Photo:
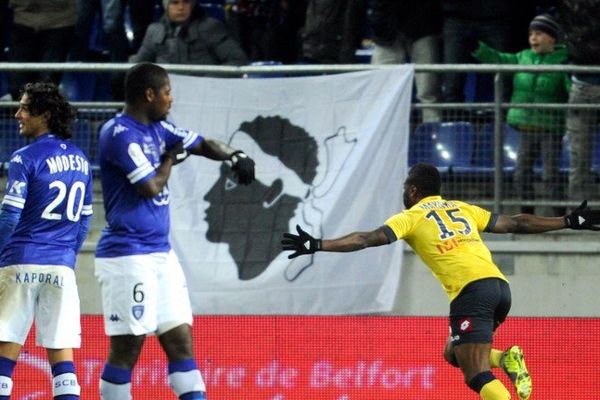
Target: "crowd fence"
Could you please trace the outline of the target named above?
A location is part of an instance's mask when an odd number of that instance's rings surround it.
[[[569,139],[564,132],[564,117],[567,110],[592,110],[599,116],[600,104],[513,104],[509,102],[511,86],[509,77],[516,72],[599,73],[600,67],[555,65],[540,66],[502,65],[424,65],[416,64],[414,72],[435,74],[456,73],[465,74],[465,103],[421,103],[413,101],[410,119],[410,148],[408,158],[409,165],[419,162],[429,162],[439,167],[443,175],[444,193],[448,196],[473,201],[499,212],[511,207],[526,207],[541,206],[549,209],[576,205],[579,199],[568,199],[567,188],[570,165]],[[73,125],[74,140],[89,156],[97,166],[97,131],[99,126],[123,106],[119,101],[98,101],[96,97],[106,97],[107,88],[114,77],[125,72],[132,65],[105,63],[0,63],[0,74],[5,76],[13,72],[47,70],[64,72],[62,89],[78,110],[78,121]],[[521,132],[506,122],[506,112],[512,107],[534,110],[547,110],[562,138],[556,157],[557,172],[544,175],[540,149],[532,171],[531,187],[517,188],[514,181]],[[355,65],[287,65],[239,67],[215,66],[163,65],[170,73],[224,77],[285,77],[340,73],[394,67],[359,64]],[[17,106],[15,101],[0,102],[0,162],[6,163],[14,150],[26,143],[19,137],[17,124],[13,116]],[[595,140],[592,153],[592,173],[596,180],[600,180],[600,140]],[[429,114],[433,112],[439,116],[439,120],[423,122],[422,114],[426,109]],[[600,135],[597,119],[593,124],[594,138]],[[600,197],[595,192],[590,200],[593,205]]]

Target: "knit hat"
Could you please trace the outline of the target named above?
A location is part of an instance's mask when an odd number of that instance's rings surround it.
[[[535,17],[531,22],[529,26],[529,30],[537,30],[545,33],[549,35],[555,39],[557,39],[560,28],[556,20],[549,14],[540,14]]]

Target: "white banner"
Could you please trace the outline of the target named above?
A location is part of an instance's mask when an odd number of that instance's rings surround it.
[[[175,99],[170,118],[179,126],[198,131],[209,138],[219,139],[245,152],[256,161],[257,181],[249,186],[237,185],[227,163],[215,162],[202,157],[192,157],[175,168],[170,179],[172,244],[184,267],[195,314],[351,314],[391,311],[399,284],[403,245],[397,244],[350,253],[320,253],[288,260],[288,252],[281,252],[280,241],[284,232],[296,232],[296,223],[316,237],[334,238],[355,231],[371,230],[382,225],[386,218],[402,209],[402,185],[407,171],[408,127],[413,77],[413,66],[407,65],[392,69],[310,77],[254,79],[229,79],[171,76],[172,92]]]

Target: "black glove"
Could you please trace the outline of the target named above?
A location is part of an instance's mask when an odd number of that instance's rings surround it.
[[[234,173],[238,182],[243,185],[247,185],[251,183],[255,180],[255,162],[242,151],[238,150],[232,154],[231,158],[232,164],[232,170]]]
[[[188,151],[184,147],[183,142],[179,141],[175,146],[165,152],[162,157],[171,159],[174,165],[178,164],[184,161],[189,155]]]
[[[600,210],[592,210],[587,205],[587,200],[584,200],[579,206],[570,213],[564,217],[566,226],[571,229],[578,230],[593,230],[595,231],[600,230]]]
[[[300,255],[308,254],[312,254],[320,250],[321,250],[321,239],[316,239],[306,232],[298,225],[296,227],[298,235],[287,233],[283,234],[284,238],[281,241],[283,251],[284,250],[296,251],[287,257],[290,259],[294,258]]]

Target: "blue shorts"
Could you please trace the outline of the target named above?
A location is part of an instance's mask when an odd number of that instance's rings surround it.
[[[451,342],[455,345],[466,343],[491,343],[493,334],[496,329],[506,318],[511,306],[511,294],[509,285],[506,281],[496,278],[486,278],[469,283],[450,304],[450,322]]]

